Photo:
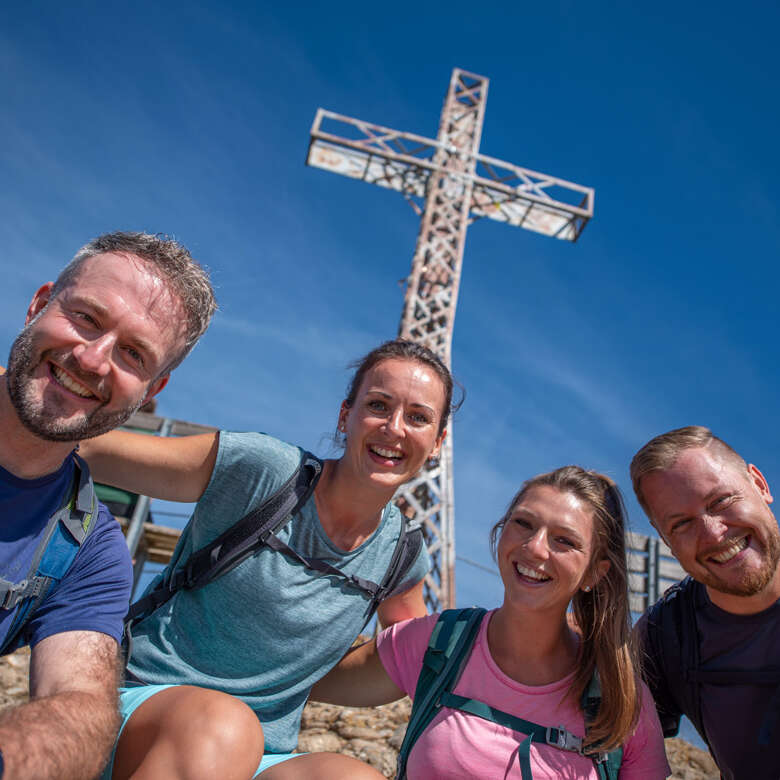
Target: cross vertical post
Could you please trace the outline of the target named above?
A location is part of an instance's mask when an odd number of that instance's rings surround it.
[[[467,228],[476,219],[485,217],[575,242],[592,215],[594,190],[479,154],[489,79],[455,68],[446,95],[436,140],[395,130],[319,109],[312,126],[307,164],[401,192],[422,218],[412,265],[407,281],[399,335],[426,345],[450,367],[453,330]],[[398,489],[396,501],[407,519],[421,523],[434,568],[426,578],[425,600],[433,612],[455,606],[455,571],[453,451],[452,423],[437,460],[431,462],[410,482]]]

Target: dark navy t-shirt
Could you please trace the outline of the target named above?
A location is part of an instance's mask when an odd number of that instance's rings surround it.
[[[702,683],[700,693],[703,724],[714,758],[725,780],[748,778],[752,780],[777,780],[780,776],[780,721],[775,722],[769,745],[759,745],[759,733],[768,715],[776,706],[773,700],[777,686],[733,681],[727,684]],[[703,588],[699,587],[704,604],[696,613],[696,625],[685,627],[698,635],[701,668],[712,671],[765,669],[780,666],[780,602],[759,613],[751,615],[738,615],[725,612],[712,603]],[[669,683],[669,678],[676,679],[680,674],[673,675],[660,668],[662,660],[649,654],[645,660],[648,683],[660,710],[672,714],[691,714],[684,711],[679,692]],[[641,642],[646,652],[651,653],[647,638],[647,613],[637,625]]]
[[[103,505],[99,504],[96,525],[79,550],[73,563],[63,579],[54,587],[25,627],[24,643],[34,645],[46,637],[65,631],[82,630],[102,632],[121,642],[123,620],[128,607],[132,582],[132,570],[128,551],[120,528]],[[27,576],[38,544],[49,519],[63,504],[72,485],[75,467],[73,457],[69,456],[57,471],[40,478],[29,480],[21,479],[0,467],[0,577],[17,583]],[[0,609],[0,645],[4,640],[16,614],[15,608],[10,610]]]

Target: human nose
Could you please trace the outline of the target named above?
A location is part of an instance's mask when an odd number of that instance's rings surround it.
[[[719,542],[724,536],[728,529],[728,525],[721,516],[715,515],[704,514],[700,519],[699,533],[701,538],[708,542],[712,541]]]
[[[80,367],[86,371],[99,376],[106,376],[110,369],[110,355],[113,348],[113,340],[106,334],[100,337],[78,345],[73,350],[73,355]]]
[[[533,555],[538,558],[548,558],[548,547],[546,535],[546,530],[539,528],[526,540],[526,549]]]
[[[388,432],[394,435],[401,435],[404,429],[403,422],[403,409],[399,408],[392,411],[388,417],[386,423],[386,428]]]

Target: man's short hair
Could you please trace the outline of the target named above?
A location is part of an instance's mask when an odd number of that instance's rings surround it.
[[[181,363],[207,329],[211,318],[217,307],[214,292],[205,269],[194,260],[188,250],[178,242],[162,234],[117,231],[96,237],[79,250],[57,278],[52,293],[53,298],[76,280],[84,262],[95,256],[106,253],[125,253],[137,256],[153,267],[154,271],[166,282],[170,291],[180,300],[186,316],[185,341],[184,347],[166,366],[162,373],[168,373]]]
[[[653,438],[637,452],[631,462],[630,473],[635,494],[639,503],[649,516],[648,506],[641,488],[641,478],[652,471],[671,469],[682,451],[686,449],[712,447],[717,448],[720,454],[747,472],[747,465],[743,458],[725,442],[713,434],[710,429],[703,426],[686,426],[668,432]]]

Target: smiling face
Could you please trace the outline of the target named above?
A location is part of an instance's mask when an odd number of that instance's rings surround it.
[[[339,429],[347,438],[342,463],[350,468],[355,475],[369,480],[378,486],[392,490],[411,479],[420,469],[428,458],[437,456],[446,432],[438,433],[445,400],[444,388],[441,380],[433,369],[417,361],[398,358],[381,360],[367,371],[350,407],[343,403],[339,417]]]
[[[609,568],[609,562],[602,560],[593,565],[594,527],[593,508],[573,494],[548,485],[538,485],[528,489],[512,509],[504,525],[497,546],[497,559],[505,590],[504,603],[526,609],[541,610],[554,610],[563,615],[572,599],[580,588],[593,587]]]
[[[33,434],[52,441],[74,441],[99,435],[123,423],[143,403],[164,387],[168,377],[160,375],[184,343],[181,306],[162,280],[139,257],[109,253],[86,260],[75,280],[52,299],[52,283],[43,286],[32,300],[25,328],[15,341],[9,357],[7,376],[9,396],[21,421]]]
[[[710,596],[715,603],[731,611],[742,611],[746,605],[740,606],[740,599],[766,594],[770,602],[777,599],[780,538],[777,523],[769,507],[772,497],[764,477],[754,465],[745,468],[713,447],[684,449],[669,469],[648,472],[640,481],[651,520],[682,565],[695,579],[707,586]]]

